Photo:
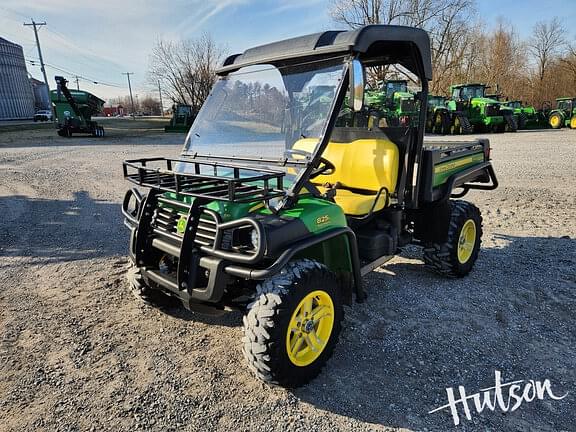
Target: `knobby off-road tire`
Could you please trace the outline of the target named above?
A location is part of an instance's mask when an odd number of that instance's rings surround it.
[[[176,302],[174,299],[160,291],[152,288],[147,284],[143,277],[139,268],[134,264],[131,261],[128,266],[127,274],[127,278],[130,290],[135,296],[149,306],[158,307],[164,307],[173,306]]]
[[[335,274],[322,264],[311,260],[305,259],[291,262],[278,274],[258,285],[254,302],[249,305],[247,313],[244,318],[243,352],[249,367],[257,377],[268,383],[293,388],[304,385],[317,376],[332,354],[341,330],[341,323],[344,314],[342,306],[339,282]],[[306,315],[314,318],[297,320],[305,314],[307,302],[311,297],[316,301],[309,305],[311,312]],[[324,343],[318,343],[318,339],[311,339],[316,335],[324,335]],[[310,349],[309,341],[315,342],[316,350]]]
[[[505,132],[517,132],[518,128],[518,125],[516,120],[513,115],[504,115],[505,127]]]
[[[470,134],[473,132],[473,128],[468,117],[462,114],[455,114],[452,120],[450,128],[450,133],[454,135],[466,134]]]
[[[451,215],[447,239],[444,243],[427,245],[424,249],[424,260],[426,267],[430,270],[445,276],[454,277],[462,277],[468,274],[472,269],[480,251],[482,232],[482,218],[479,209],[471,203],[461,200],[450,200],[451,210]]]
[[[437,134],[448,134],[450,131],[451,121],[449,113],[445,111],[437,111],[434,116],[433,120],[432,129],[432,133]]]

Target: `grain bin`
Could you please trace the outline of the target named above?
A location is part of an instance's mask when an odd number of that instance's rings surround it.
[[[34,116],[35,110],[35,102],[33,90],[29,80],[22,47],[18,45],[0,37],[0,120],[23,119],[30,119]]]

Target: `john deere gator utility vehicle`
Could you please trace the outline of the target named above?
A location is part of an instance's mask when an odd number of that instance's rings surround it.
[[[447,98],[443,96],[429,95],[428,98],[428,105],[426,127],[426,132],[437,134],[449,134],[453,123],[452,115],[447,106]]]
[[[554,129],[559,129],[563,127],[568,127],[576,130],[576,98],[556,98],[557,105],[556,108],[550,111],[548,119],[550,126]]]
[[[86,91],[74,90],[69,90],[67,86],[68,81],[64,78],[60,76],[56,76],[57,89],[51,91],[51,100],[56,114],[58,131],[58,135],[65,137],[70,137],[74,134],[90,134],[95,137],[104,137],[104,128],[98,125],[98,122],[92,121],[91,117],[101,111],[105,101]]]
[[[127,191],[122,210],[131,234],[129,251],[133,265],[129,273],[130,286],[142,299],[159,304],[171,295],[191,310],[214,314],[233,308],[245,312],[243,352],[250,369],[264,381],[290,387],[302,385],[317,375],[334,350],[344,316],[343,304],[367,301],[361,276],[383,264],[410,243],[423,247],[426,266],[446,276],[461,277],[469,273],[479,254],[483,220],[476,205],[458,199],[472,189],[494,189],[497,185],[487,140],[475,140],[465,143],[423,143],[427,107],[421,102],[417,125],[358,127],[335,127],[345,99],[356,116],[371,115],[364,105],[365,72],[392,63],[405,67],[421,81],[421,99],[426,102],[432,71],[428,33],[416,28],[373,25],[350,31],[328,31],[260,46],[227,58],[217,73],[217,81],[188,134],[181,156],[134,159],[123,162],[124,178],[147,192]]]
[[[498,132],[503,132],[508,131],[515,132],[517,128],[512,109],[503,106],[499,101],[486,97],[485,93],[488,86],[481,84],[473,83],[475,84],[466,84],[454,85],[450,87],[451,99],[448,103],[449,110],[455,113],[452,129],[455,134],[487,131]]]

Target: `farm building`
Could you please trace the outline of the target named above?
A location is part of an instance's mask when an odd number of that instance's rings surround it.
[[[28,76],[22,47],[18,45],[0,37],[0,120],[21,119],[32,118],[35,112],[35,101],[33,89]]]

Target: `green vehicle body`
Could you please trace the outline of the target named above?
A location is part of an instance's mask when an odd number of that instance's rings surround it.
[[[549,112],[548,119],[550,126],[554,128],[560,128],[565,127],[569,128],[576,129],[576,98],[570,97],[564,97],[558,98],[556,100],[557,107]],[[556,116],[558,118],[558,122],[553,122],[553,116]]]
[[[486,96],[487,85],[480,83],[469,83],[465,84],[451,85],[450,90],[451,98],[448,103],[449,110],[453,112],[461,112],[467,117],[475,132],[485,131],[504,132],[506,128],[506,122],[505,115],[513,116],[513,109],[505,107],[497,100]]]

